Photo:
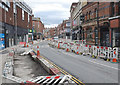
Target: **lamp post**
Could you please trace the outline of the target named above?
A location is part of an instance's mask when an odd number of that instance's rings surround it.
[[[33,39],[34,33],[34,25],[32,28],[32,42],[34,38]]]

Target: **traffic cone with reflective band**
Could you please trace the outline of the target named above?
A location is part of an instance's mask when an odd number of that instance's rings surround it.
[[[77,50],[76,54],[79,54],[78,49],[78,48],[77,46]]]
[[[37,48],[37,56],[40,56],[39,47],[38,45]]]
[[[24,44],[24,47],[26,47],[26,41]]]
[[[29,47],[28,43],[27,42],[27,47]]]
[[[67,47],[66,52],[69,52],[69,49]]]
[[[60,43],[58,43],[58,50],[60,47]]]
[[[118,61],[116,59],[113,55],[113,59],[112,62],[115,63]],[[114,51],[114,55],[116,55],[116,51]]]

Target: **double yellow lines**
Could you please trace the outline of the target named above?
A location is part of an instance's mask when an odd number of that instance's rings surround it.
[[[72,77],[71,80],[72,80],[78,85],[85,85],[85,84],[70,74],[56,65],[46,58],[42,56],[40,56],[49,62],[51,64],[62,73],[66,75],[70,75]],[[34,49],[32,50],[36,52],[36,50]]]

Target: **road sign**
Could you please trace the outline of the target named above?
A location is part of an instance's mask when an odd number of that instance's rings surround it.
[[[5,40],[4,42],[5,37],[3,33],[0,33],[0,50],[5,48]]]

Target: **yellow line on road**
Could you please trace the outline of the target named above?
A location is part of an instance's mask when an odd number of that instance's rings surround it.
[[[51,64],[57,69],[59,69],[59,71],[66,75],[70,75],[72,78],[71,79],[76,83],[79,85],[82,85],[80,84],[84,85],[85,85],[85,84],[70,74],[64,70],[59,67],[55,64],[46,58],[42,56],[40,56],[49,62]],[[37,52],[34,48],[33,51],[35,51],[37,54]]]

